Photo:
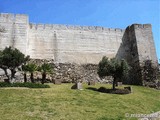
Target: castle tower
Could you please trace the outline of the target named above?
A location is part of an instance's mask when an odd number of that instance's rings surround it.
[[[15,14],[7,14],[2,13],[1,15],[0,13],[0,22],[1,28],[2,26],[5,30],[4,33],[1,33],[0,42],[0,49],[4,49],[7,46],[11,46],[17,48],[22,52],[25,54],[26,54],[27,45],[28,41],[28,17],[27,15],[19,14],[13,15]]]

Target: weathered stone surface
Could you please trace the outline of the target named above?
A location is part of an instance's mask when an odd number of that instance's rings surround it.
[[[90,81],[89,80],[88,85],[95,85],[97,83],[94,81]]]
[[[71,88],[72,89],[77,89],[82,90],[82,83],[80,82],[78,82],[74,84]]]
[[[59,25],[37,24],[33,24],[28,22],[28,16],[26,15],[3,14],[2,14],[0,16],[0,25],[4,27],[7,31],[0,36],[2,36],[0,42],[0,49],[2,49],[6,46],[12,46],[17,48],[24,53],[34,59],[54,59],[55,62],[64,63],[73,63],[84,64],[88,63],[97,64],[103,56],[113,57],[115,56],[122,41],[121,40],[123,36],[124,32],[124,30],[118,29],[113,29],[100,27],[80,26]]]
[[[117,82],[118,86],[122,86],[122,82]]]
[[[46,79],[48,80],[45,82],[51,82],[56,84],[59,83],[59,82],[66,83],[72,83],[83,82],[87,83],[91,81],[103,83],[112,83],[113,78],[111,77],[106,77],[101,80],[98,75],[97,73],[97,69],[98,65],[92,64],[82,64],[84,65],[65,63],[54,63],[53,60],[41,60],[35,59],[37,60],[31,60],[32,63],[37,63],[35,64],[40,65],[44,62],[47,62],[51,64],[53,68],[53,74],[47,74]],[[17,72],[16,75],[16,81],[23,82],[23,72]],[[42,76],[40,72],[36,72],[35,71],[34,76],[36,82],[40,82]],[[1,82],[2,81],[7,77],[4,75],[0,75]],[[31,74],[27,73],[27,80],[30,81],[30,75]],[[56,83],[55,82],[56,80]]]
[[[82,84],[83,83],[79,82],[75,84],[77,84],[77,89],[82,89]]]
[[[61,84],[61,80],[60,79],[57,79],[53,80],[54,84],[56,84],[60,85]]]

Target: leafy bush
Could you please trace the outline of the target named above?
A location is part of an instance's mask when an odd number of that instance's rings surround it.
[[[142,73],[145,81],[148,82],[153,82],[157,79],[158,75],[158,66],[155,66],[151,60],[147,60],[143,61],[144,63],[144,65],[142,69]]]
[[[10,83],[4,82],[0,82],[0,87],[9,87],[10,85]]]
[[[14,84],[4,82],[0,82],[0,87],[22,87],[35,88],[51,88],[49,87],[51,86],[42,84],[32,83],[26,83],[28,82],[24,83],[12,83]]]

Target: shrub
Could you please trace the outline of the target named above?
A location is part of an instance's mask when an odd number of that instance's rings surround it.
[[[0,82],[0,87],[22,87],[35,88],[51,88],[49,87],[51,86],[42,84],[32,83],[26,83],[28,82],[24,83],[12,83],[14,84],[4,82]]]
[[[151,60],[145,60],[144,63],[144,65],[142,69],[142,73],[145,81],[148,82],[155,82],[156,78],[157,80],[158,74],[158,66],[155,66]]]

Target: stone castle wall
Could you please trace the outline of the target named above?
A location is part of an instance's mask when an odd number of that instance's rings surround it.
[[[53,59],[57,62],[62,63],[76,63],[80,64],[89,63],[95,63],[97,64],[103,56],[113,57],[116,56],[118,50],[121,44],[123,35],[125,30],[119,29],[113,29],[100,27],[82,26],[59,25],[45,24],[33,24],[28,22],[28,17],[25,15],[23,15],[1,14],[0,17],[0,25],[4,27],[7,31],[4,33],[2,33],[1,44],[0,49],[2,49],[6,46],[12,46],[17,48],[21,50],[24,54],[29,55],[34,59]]]
[[[91,26],[77,26],[65,25],[43,24],[37,24],[29,23],[29,19],[27,15],[17,14],[16,15],[12,14],[0,14],[0,26],[5,28],[5,32],[0,34],[0,49],[4,49],[7,46],[11,46],[17,48],[21,51],[26,55],[30,55],[31,59],[51,59],[55,61],[53,62],[60,63],[66,63],[87,64],[89,63],[94,64],[98,64],[98,63],[104,55],[110,58],[115,57],[122,59],[126,59],[127,61],[133,69],[132,74],[133,72],[133,80],[135,79],[139,80],[142,77],[140,67],[143,66],[143,60],[152,60],[152,61],[156,67],[158,62],[157,59],[152,32],[152,28],[150,24],[135,24],[128,26],[125,30],[121,29],[114,29],[101,27]]]
[[[71,63],[98,63],[103,56],[114,57],[116,54],[121,43],[121,41],[124,31],[119,29],[110,29],[99,27],[86,27],[76,26],[54,25],[40,25],[30,24],[29,33],[28,39],[29,39],[28,53],[32,58],[53,59],[57,62],[64,63],[64,62]]]

